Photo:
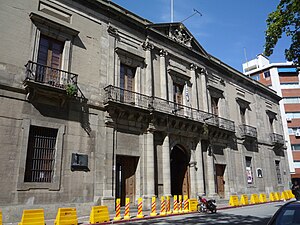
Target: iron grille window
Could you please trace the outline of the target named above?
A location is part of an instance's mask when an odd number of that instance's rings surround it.
[[[24,182],[47,182],[51,184],[54,170],[55,155],[56,139],[58,130],[49,128],[34,126],[30,126],[27,154],[25,172]]]
[[[277,178],[278,184],[281,184],[282,182],[281,176],[280,165],[280,161],[275,160],[277,161],[275,161],[275,166]]]

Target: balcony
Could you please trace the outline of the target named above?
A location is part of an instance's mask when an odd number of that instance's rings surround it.
[[[242,138],[255,138],[256,140],[257,136],[257,129],[254,127],[244,124],[239,126],[240,133]]]
[[[65,71],[36,63],[29,60],[26,66],[26,77],[24,81],[24,84],[29,93],[30,94],[38,92],[39,93],[43,93],[50,96],[52,92],[53,95],[61,94],[60,95],[66,95],[78,97],[78,94],[80,94],[80,97],[85,97],[81,91],[78,87],[77,83],[78,75],[76,74]]]
[[[271,141],[273,145],[284,145],[285,142],[284,139],[283,135],[278,134],[274,133],[271,133],[270,136]]]
[[[157,97],[153,97],[130,91],[117,87],[111,85],[104,88],[105,94],[104,104],[114,103],[134,107],[152,112],[157,112],[171,115],[183,118],[192,120],[198,122],[207,124],[231,132],[235,132],[235,126],[233,121],[218,117],[218,116],[199,110],[183,105],[163,99]]]

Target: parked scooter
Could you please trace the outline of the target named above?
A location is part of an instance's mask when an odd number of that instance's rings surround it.
[[[198,207],[197,205],[198,212],[206,212],[210,211],[212,213],[216,213],[217,209],[217,205],[215,200],[213,199],[207,200],[207,199],[200,196],[198,196]]]

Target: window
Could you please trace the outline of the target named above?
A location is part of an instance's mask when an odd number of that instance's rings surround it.
[[[266,71],[263,73],[264,77],[265,78],[269,78],[270,76],[270,71]]]
[[[274,121],[274,118],[269,117],[269,123],[270,129],[270,133],[274,133],[274,129],[273,125]]]
[[[246,155],[245,159],[246,163],[246,170],[247,182],[248,184],[252,184],[253,182],[253,178],[252,167],[251,163],[252,159],[251,157],[247,157]]]
[[[177,83],[173,83],[174,93],[174,102],[178,104],[183,104],[183,85]]]
[[[291,82],[289,83],[280,83],[280,86],[283,88],[289,89],[294,88],[299,88],[299,83],[297,82]]]
[[[46,36],[45,35],[41,35],[40,39],[38,57],[37,62],[40,64],[48,66],[53,68],[60,69],[61,61],[61,57],[64,43],[62,42]]]
[[[64,124],[47,121],[41,121],[33,118],[31,119],[23,119],[22,122],[23,137],[20,146],[20,155],[18,169],[19,167],[18,173],[17,190],[23,191],[43,189],[46,190],[60,190],[61,186],[62,158],[64,141],[64,136],[66,128]],[[33,159],[37,159],[37,162],[40,167],[35,168],[36,164],[33,163]],[[42,174],[42,172],[46,172],[46,174]],[[53,154],[51,156],[51,150]],[[34,171],[39,171],[35,173]],[[33,155],[38,154],[40,155]]]
[[[300,161],[294,161],[294,167],[296,168],[300,168]]]
[[[291,146],[292,150],[296,150],[294,151],[300,150],[300,144],[292,144]]]
[[[290,97],[286,98],[283,98],[284,105],[285,104],[295,104],[300,103],[300,98],[298,97]]]
[[[286,116],[286,118],[291,118],[292,119],[296,118],[300,118],[300,112],[289,112],[285,114]]]
[[[58,130],[56,129],[47,128],[35,126],[30,126],[27,154],[26,161],[24,182],[50,182],[51,184],[54,170],[55,157],[56,139]]]
[[[240,107],[240,111],[241,121],[242,124],[246,124],[246,120],[245,116],[246,112],[246,108]]]
[[[254,80],[259,81],[260,79],[259,74],[254,74],[256,75],[252,75],[251,78]]]
[[[55,39],[48,37],[44,35],[41,35],[40,38],[38,53],[37,62],[38,63],[37,70],[36,81],[39,82],[44,82],[53,85],[57,86],[60,82],[60,71],[61,67],[62,55],[64,44],[64,42],[59,41]]]
[[[282,184],[282,181],[280,167],[280,161],[276,160],[275,161],[275,165],[277,180],[278,184]]]
[[[130,102],[134,102],[134,93],[133,93],[135,89],[135,79],[134,81],[135,76],[136,68],[132,67],[129,66],[122,63],[121,62],[120,69],[120,79],[121,97],[121,101]]]
[[[123,89],[130,91],[134,91],[134,87],[135,85],[134,81],[135,73],[136,68],[131,67],[121,63],[120,74],[120,87]]]
[[[219,98],[213,97],[211,97],[211,104],[212,110],[212,114],[217,115],[219,115],[218,108],[218,104]]]

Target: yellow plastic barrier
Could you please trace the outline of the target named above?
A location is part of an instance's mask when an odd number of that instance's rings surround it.
[[[198,203],[197,199],[189,199],[189,212],[193,212],[197,211],[197,207]]]
[[[161,208],[160,215],[162,215],[162,216],[166,215],[166,204],[165,197],[163,196],[161,196]]]
[[[281,195],[280,199],[286,201],[284,200],[289,200],[288,192],[287,194],[286,191],[283,191],[281,194]]]
[[[232,206],[239,206],[240,204],[239,203],[239,199],[237,195],[232,195],[230,196],[229,205]]]
[[[264,203],[268,201],[267,200],[266,194],[262,193],[259,195],[259,201],[260,203]]]
[[[172,213],[171,208],[170,196],[166,196],[166,214],[168,215]]]
[[[2,211],[0,209],[0,225],[2,225]]]
[[[107,206],[93,206],[90,215],[90,223],[92,224],[104,222],[108,222],[110,220],[108,208]]]
[[[54,220],[54,225],[78,225],[78,220],[76,210],[76,208],[59,208],[58,211],[56,218],[55,222]]]
[[[138,198],[138,211],[137,218],[143,218],[144,216],[142,210],[143,212],[143,199],[142,198]]]
[[[22,219],[19,225],[45,225],[44,214],[44,210],[42,209],[30,209],[26,210],[23,210]]]
[[[156,208],[156,198],[154,195],[152,198],[151,209],[150,217],[151,216],[156,216],[157,215]]]
[[[180,209],[178,209],[180,214],[181,213],[183,212],[182,207],[182,195],[179,195],[178,198],[179,198],[178,203],[178,208]]]
[[[287,192],[290,198],[291,200],[291,198],[295,198],[295,197],[291,190],[287,190],[286,192]]]
[[[178,210],[178,206],[177,195],[174,195],[173,200],[173,214],[177,214],[179,211]]]
[[[258,194],[251,194],[250,200],[250,204],[255,204],[259,203],[259,199]]]
[[[131,218],[130,215],[130,198],[126,198],[125,201],[125,207],[124,220],[129,220]]]
[[[241,205],[248,205],[249,203],[248,196],[244,194],[245,195],[241,195],[240,204]]]
[[[184,195],[184,201],[183,205],[184,203],[184,208],[183,212],[186,213],[190,211],[188,210],[189,206],[188,195]]]
[[[280,199],[280,193],[279,192],[275,192],[275,197],[278,202]]]
[[[276,197],[274,192],[271,192],[269,195],[270,202],[271,201],[277,201]]]

